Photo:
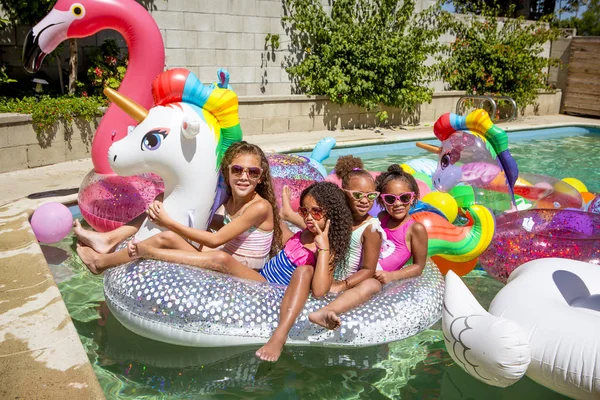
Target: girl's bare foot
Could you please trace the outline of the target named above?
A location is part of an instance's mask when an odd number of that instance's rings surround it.
[[[274,334],[264,346],[257,350],[256,355],[259,358],[264,361],[272,362],[276,362],[280,356],[284,345],[286,341],[287,337],[279,337],[278,335]]]
[[[105,254],[109,253],[112,249],[112,247],[108,241],[108,237],[104,234],[89,230],[84,229],[79,221],[80,220],[75,219],[73,223],[74,232],[78,239],[87,246],[93,249],[100,254]]]
[[[294,212],[291,206],[291,191],[289,187],[290,186],[284,185],[282,192],[282,205],[280,213],[280,216],[283,220],[288,221],[290,216],[294,214]]]
[[[318,310],[309,314],[309,319],[311,322],[331,330],[337,329],[341,325],[341,321],[339,317],[336,313],[325,308],[322,308]]]
[[[97,275],[103,272],[99,268],[99,254],[91,248],[86,246],[83,246],[79,243],[77,243],[76,251],[85,265],[86,265],[90,272]]]

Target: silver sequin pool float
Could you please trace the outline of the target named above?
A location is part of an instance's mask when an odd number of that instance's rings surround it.
[[[258,345],[266,343],[278,322],[279,308],[285,290],[284,286],[243,280],[207,270],[153,260],[141,259],[110,270],[105,273],[104,290],[107,304],[113,314],[125,327],[142,336],[159,341],[179,345],[197,347],[220,347]],[[444,279],[436,266],[429,260],[422,274],[416,278],[390,283],[377,295],[361,306],[342,315],[342,326],[333,332],[311,323],[307,315],[333,300],[334,294],[321,299],[310,298],[289,334],[288,345],[312,345],[334,347],[348,346],[352,347],[369,346],[401,340],[430,327],[441,318],[444,289]]]

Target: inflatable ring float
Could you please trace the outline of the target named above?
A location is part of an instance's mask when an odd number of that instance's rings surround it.
[[[183,346],[209,347],[257,345],[266,343],[277,325],[280,305],[286,287],[264,283],[247,281],[207,270],[143,259],[106,271],[104,281],[106,302],[113,315],[127,328],[140,335],[151,339]],[[438,321],[441,315],[444,289],[444,280],[437,267],[429,261],[421,276],[408,280],[392,282],[368,302],[344,314],[341,328],[332,332],[310,323],[307,315],[333,300],[333,294],[321,299],[310,298],[289,335],[288,345],[312,344],[324,346],[368,346],[401,340],[426,329]]]

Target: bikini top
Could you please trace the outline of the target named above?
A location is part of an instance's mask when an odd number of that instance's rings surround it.
[[[245,257],[259,258],[268,257],[272,245],[274,230],[266,231],[256,227],[250,227],[250,228],[223,245],[223,249],[229,253]],[[231,223],[232,219],[226,209],[223,218],[224,224]],[[248,206],[254,202],[248,202],[238,213],[238,217],[241,216]]]

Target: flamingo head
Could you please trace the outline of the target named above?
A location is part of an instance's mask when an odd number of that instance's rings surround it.
[[[67,39],[88,37],[103,29],[110,23],[114,23],[115,8],[120,6],[113,0],[59,0],[50,12],[36,25],[27,34],[23,48],[22,57],[25,69],[31,73],[38,71],[46,55],[50,53],[61,43]]]

